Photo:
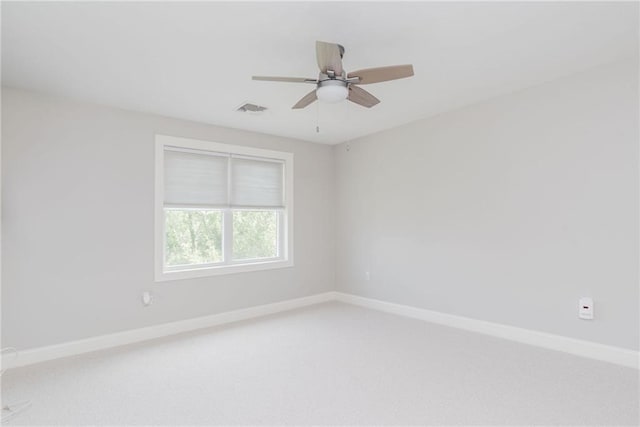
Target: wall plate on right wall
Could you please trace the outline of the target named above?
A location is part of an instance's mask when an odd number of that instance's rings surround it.
[[[592,320],[594,317],[594,308],[593,299],[590,297],[583,297],[579,299],[578,314],[579,318],[588,320]]]

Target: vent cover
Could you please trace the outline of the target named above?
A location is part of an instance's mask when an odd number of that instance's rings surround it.
[[[256,113],[260,113],[268,109],[266,108],[268,107],[261,106],[254,104],[246,102],[239,106],[236,110],[236,111],[243,112]]]

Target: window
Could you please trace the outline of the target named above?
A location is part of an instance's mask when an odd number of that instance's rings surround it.
[[[215,143],[197,140],[156,135],[156,280],[170,280],[292,266],[292,233],[293,155],[288,153]]]

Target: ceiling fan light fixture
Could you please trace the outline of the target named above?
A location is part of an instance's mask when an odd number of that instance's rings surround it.
[[[367,84],[384,82],[413,76],[414,72],[411,64],[389,66],[363,69],[348,73],[343,69],[342,60],[345,49],[340,44],[316,41],[316,55],[318,67],[320,71],[318,78],[263,76],[252,76],[253,80],[301,83],[308,83],[316,85],[316,89],[303,96],[291,109],[295,110],[305,108],[317,100],[327,103],[336,103],[346,100],[367,108],[371,108],[381,102],[378,98],[358,86]]]
[[[318,86],[316,93],[318,100],[328,103],[336,103],[344,100],[348,97],[349,91],[346,82],[341,80],[326,80],[318,82]]]

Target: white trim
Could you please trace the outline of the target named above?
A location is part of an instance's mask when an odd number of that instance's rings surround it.
[[[261,149],[252,147],[226,144],[209,141],[163,135],[155,135],[155,159],[154,244],[154,277],[156,282],[160,282],[221,275],[292,267],[294,263],[293,256],[293,184],[293,153]],[[238,262],[232,262],[231,231],[227,225],[231,223],[229,210],[233,206],[213,207],[209,209],[224,210],[223,243],[224,252],[229,257],[226,261],[217,265],[204,268],[195,266],[191,269],[173,270],[164,268],[166,240],[164,213],[164,153],[165,147],[178,150],[206,151],[218,155],[226,155],[229,159],[234,156],[250,158],[260,158],[265,160],[281,162],[284,166],[284,206],[265,208],[271,210],[281,210],[279,217],[286,226],[282,227],[278,237],[279,259]],[[228,175],[232,171],[228,167]],[[228,190],[227,195],[232,196]]]
[[[16,357],[7,356],[2,362],[2,367],[8,369],[100,350],[157,338],[263,316],[329,301],[336,301],[461,329],[493,336],[518,342],[638,369],[640,356],[638,351],[531,330],[490,322],[404,305],[333,291],[324,293],[191,319],[168,323],[44,347],[20,351]]]
[[[157,145],[174,147],[178,148],[195,149],[211,152],[216,152],[219,154],[228,154],[228,153],[252,157],[261,157],[266,159],[279,160],[288,160],[293,158],[292,153],[257,148],[249,146],[226,144],[210,141],[188,138],[164,135],[156,134],[155,139]]]
[[[309,296],[262,305],[201,317],[173,322],[84,339],[60,344],[19,351],[16,357],[5,356],[6,360],[2,360],[2,367],[6,369],[29,365],[46,361],[110,348],[128,344],[225,324],[258,317],[334,300],[335,292],[327,292]]]
[[[639,369],[640,352],[628,349],[547,333],[454,315],[444,313],[416,307],[398,304],[335,291],[336,300],[342,302],[403,316],[461,329],[493,336],[535,346],[564,352],[584,357],[612,363],[632,368]]]
[[[200,268],[196,266],[192,269],[174,270],[176,271],[167,270],[162,272],[160,276],[156,278],[156,282],[162,282],[175,280],[195,278],[229,274],[276,269],[293,267],[293,260],[277,260],[275,261],[263,261],[249,262],[241,264],[234,264],[228,263]]]
[[[164,172],[163,168],[164,162],[164,144],[158,142],[158,135],[156,135],[155,154],[155,183],[154,206],[154,277],[157,282],[163,277],[164,249],[166,246],[164,224],[165,224],[164,217]]]

